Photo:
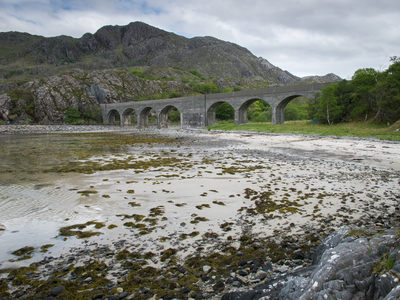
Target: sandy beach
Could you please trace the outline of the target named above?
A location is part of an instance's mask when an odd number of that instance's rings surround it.
[[[0,279],[13,284],[8,293],[17,297],[20,290],[29,295],[46,295],[50,289],[61,285],[69,292],[67,282],[72,286],[79,283],[89,295],[122,295],[128,299],[181,297],[188,298],[216,298],[232,289],[246,289],[277,274],[310,264],[313,248],[328,234],[344,225],[357,227],[369,226],[386,229],[398,225],[400,190],[400,143],[367,139],[195,130],[144,130],[106,126],[0,126],[3,169],[0,203],[0,269],[31,265],[33,275],[19,284],[10,279],[10,271],[0,272]],[[79,143],[98,138],[96,134],[146,135],[157,140],[137,143],[113,152],[85,153],[85,158],[77,156],[78,151],[53,149],[53,143],[67,143],[63,134],[79,134]],[[22,156],[42,155],[40,145],[47,145],[48,152],[61,151],[63,157],[51,164],[53,156],[47,156],[35,174],[12,171],[19,144],[32,150]],[[163,288],[135,277],[136,272],[144,278],[156,277],[166,284]],[[14,252],[27,246],[33,248],[26,259]],[[35,288],[34,281],[47,280],[47,290]],[[87,266],[89,276],[75,271],[81,266]],[[227,256],[242,257],[228,264]],[[52,285],[48,281],[57,274],[58,281]],[[15,159],[7,165],[4,161],[11,158]],[[216,254],[221,264],[216,264]],[[45,245],[52,245],[41,251]]]

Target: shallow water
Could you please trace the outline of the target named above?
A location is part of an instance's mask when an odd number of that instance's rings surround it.
[[[353,220],[383,210],[390,212],[398,203],[398,173],[381,170],[366,165],[324,157],[299,157],[257,149],[245,141],[224,141],[216,137],[205,136],[183,139],[109,134],[72,134],[0,136],[0,226],[5,230],[0,230],[0,268],[31,263],[49,255],[58,256],[70,251],[75,247],[86,247],[91,243],[113,245],[122,239],[129,240],[135,250],[157,252],[172,246],[181,248],[181,255],[191,252],[200,247],[211,250],[218,246],[211,242],[205,242],[204,236],[205,232],[216,233],[223,239],[236,238],[245,232],[261,235],[270,235],[280,229],[292,234],[303,232],[307,227],[332,217],[332,226],[339,226],[346,220]],[[255,215],[246,212],[248,208],[254,208],[254,200],[246,196],[246,188],[260,192],[270,191],[272,201],[282,204],[279,209]],[[93,225],[88,225],[86,229],[102,233],[86,239],[60,236],[60,228],[90,221],[104,222],[104,227],[95,229]],[[19,261],[12,252],[25,246],[34,246],[33,259]],[[145,230],[129,226],[133,214],[147,218],[138,223],[146,225]],[[45,253],[40,252],[40,245],[55,244]],[[155,208],[158,213],[151,215]],[[118,227],[109,228],[110,224]]]

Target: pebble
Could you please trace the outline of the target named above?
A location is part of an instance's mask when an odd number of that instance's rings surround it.
[[[205,265],[206,266],[202,266],[204,267],[202,268],[204,273],[206,273],[206,274],[212,269],[211,266]]]

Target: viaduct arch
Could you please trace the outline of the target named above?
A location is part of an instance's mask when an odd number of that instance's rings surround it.
[[[296,85],[278,86],[260,89],[243,90],[236,92],[212,94],[193,96],[169,99],[153,100],[106,104],[101,104],[103,119],[104,123],[111,124],[118,124],[122,126],[132,123],[136,123],[138,127],[143,128],[148,126],[148,119],[151,111],[154,112],[157,118],[157,127],[162,128],[166,127],[168,123],[168,112],[173,109],[177,109],[180,114],[181,128],[205,127],[211,125],[215,122],[215,112],[217,107],[220,103],[225,102],[231,105],[235,112],[235,124],[247,123],[247,109],[253,102],[260,99],[264,101],[270,105],[272,110],[272,124],[284,124],[284,110],[287,104],[296,97],[302,96],[311,98],[323,88],[332,83],[305,83]],[[132,122],[132,118],[136,118],[136,122]]]

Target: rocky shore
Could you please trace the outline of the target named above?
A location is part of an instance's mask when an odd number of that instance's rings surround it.
[[[329,138],[290,136],[266,136],[244,133],[229,134],[200,132],[170,131],[162,134],[173,138],[173,142],[159,148],[153,143],[130,153],[129,162],[122,154],[105,168],[108,156],[100,164],[81,160],[79,165],[59,164],[56,171],[66,175],[72,169],[80,184],[86,173],[90,181],[69,193],[81,193],[82,215],[96,212],[114,198],[127,204],[105,218],[78,224],[72,220],[66,222],[53,242],[83,241],[60,255],[52,254],[52,244],[28,245],[12,252],[14,263],[21,262],[21,266],[0,269],[0,299],[268,299],[398,299],[400,291],[400,209],[398,205],[398,145],[375,141],[334,140]],[[52,126],[0,126],[0,134],[70,133],[124,131],[142,132],[135,129],[109,126]],[[232,191],[231,180],[235,179],[235,185],[245,184],[234,193],[219,185],[211,185],[192,192],[193,203],[178,197],[179,191],[172,178],[180,174],[176,182],[193,179],[197,185],[226,180]],[[148,183],[143,189],[152,191],[150,197],[159,200],[145,209],[139,177],[132,178],[141,172]],[[232,208],[232,218],[212,217],[213,212],[222,212]],[[27,264],[22,263],[39,251],[42,259]],[[33,187],[37,190],[57,190],[48,185],[38,183]],[[0,224],[0,236],[13,230]],[[155,171],[148,166],[149,157],[153,157]],[[76,216],[79,209],[73,206],[71,216]],[[183,142],[177,136],[193,136]],[[214,159],[215,148],[219,149],[219,157]],[[112,177],[115,171],[121,172],[121,177]],[[111,236],[115,239],[103,240],[101,236]],[[177,214],[180,218],[189,215],[188,219],[173,219]],[[65,175],[61,184],[67,184]],[[117,237],[118,229],[123,235]]]
[[[234,291],[223,295],[222,300],[284,299],[363,299],[378,299],[393,300],[400,299],[400,230],[388,229],[390,230],[352,229],[346,226],[328,236],[316,249],[312,256],[312,266],[297,268],[289,272],[281,274],[247,291]]]
[[[131,131],[136,129],[129,127],[124,127],[107,125],[0,125],[0,134],[33,134],[64,133],[68,133],[91,132],[101,132],[124,131]]]
[[[130,241],[122,240],[112,248],[90,243],[83,249],[72,249],[70,254],[60,257],[48,257],[27,267],[0,271],[0,299],[78,299],[131,299],[212,299],[235,300],[274,299],[375,299],[395,300],[400,298],[400,229],[358,228],[345,226],[330,234],[320,245],[311,247],[323,234],[315,232],[296,237],[284,238],[278,244],[274,243],[274,249],[268,248],[273,240],[256,240],[249,237],[236,251],[230,248],[230,254],[215,257],[217,253],[226,253],[227,249],[223,241],[217,250],[208,256],[193,256],[185,260],[178,260],[173,253],[165,252],[166,265],[160,269],[144,265],[144,257],[151,254],[140,254],[127,251]],[[141,286],[140,291],[132,292],[129,285]],[[6,289],[10,285],[15,288]],[[80,291],[77,295],[75,289]]]

